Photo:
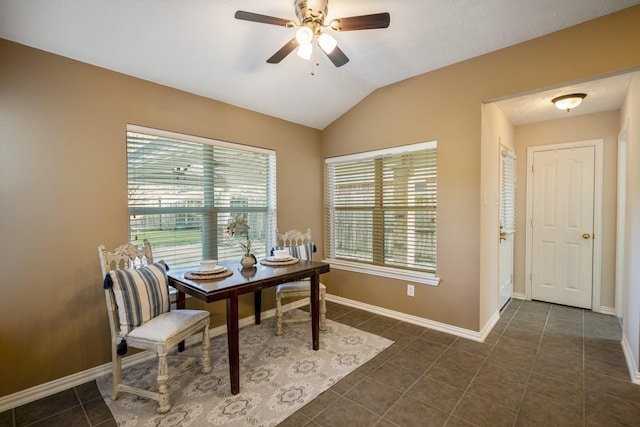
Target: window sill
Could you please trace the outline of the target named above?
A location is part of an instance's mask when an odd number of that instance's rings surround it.
[[[342,270],[385,277],[395,279],[424,284],[432,286],[439,286],[440,278],[433,274],[395,268],[383,267],[332,259],[323,260],[323,262],[329,262],[332,269]]]

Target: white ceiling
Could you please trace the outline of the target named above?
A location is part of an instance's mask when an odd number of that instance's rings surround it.
[[[613,110],[620,108],[628,89],[631,78],[631,73],[618,75],[569,85],[511,98],[496,102],[499,107],[505,114],[513,125],[520,125],[581,115]],[[587,95],[582,104],[569,112],[557,109],[551,100],[558,96],[582,92]]]
[[[279,64],[266,64],[267,59],[294,36],[294,29],[233,19],[235,10],[243,10],[288,19],[296,19],[292,0],[13,0],[0,0],[0,37],[57,54],[318,129],[324,128],[377,88],[454,63],[549,33],[638,4],[637,0],[329,0],[328,19],[389,11],[391,18],[390,28],[336,33],[329,30],[351,61],[338,69],[321,53],[317,57],[318,65],[311,76],[312,62],[304,61],[292,53]],[[536,102],[509,100],[510,104],[499,104],[515,123],[537,111]],[[581,110],[610,92],[599,87],[601,95],[590,92]],[[565,90],[558,89],[543,94],[547,97]],[[606,102],[620,105],[620,97]],[[575,90],[583,90],[581,85],[574,85]]]

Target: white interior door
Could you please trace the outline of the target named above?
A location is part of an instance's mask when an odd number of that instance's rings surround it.
[[[500,172],[501,186],[500,208],[501,220],[500,228],[499,269],[499,307],[502,308],[511,299],[513,292],[513,281],[515,218],[516,163],[516,159],[514,155],[506,150],[502,150],[501,157],[501,168]]]
[[[499,294],[499,307],[503,308],[506,303],[511,299],[513,292],[513,233],[507,233],[500,243],[500,274],[499,281],[500,279]]]
[[[595,147],[588,146],[533,152],[532,247],[531,290],[533,299],[585,308],[592,308],[593,266],[594,193]]]

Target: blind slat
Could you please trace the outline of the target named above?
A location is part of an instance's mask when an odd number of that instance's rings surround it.
[[[250,235],[253,245],[252,252],[258,255],[264,255],[274,242],[276,219],[275,153],[264,150],[248,150],[241,146],[225,142],[217,145],[217,141],[175,134],[177,138],[155,135],[153,129],[149,134],[127,131],[129,223],[130,239],[134,241],[150,240],[156,260],[163,259],[173,267],[195,265],[202,259],[211,258],[220,260],[239,259],[243,254],[238,241],[226,235],[226,226],[232,214],[246,211],[250,227]],[[190,138],[198,139],[194,143]]]
[[[432,143],[426,148],[408,150],[404,147],[399,147],[396,153],[393,149],[346,157],[344,161],[335,157],[326,163],[327,191],[325,195],[327,209],[328,257],[385,266],[434,272],[436,268],[437,155],[436,144]]]
[[[515,157],[507,153],[503,153],[502,158],[502,177],[501,212],[501,224],[504,232],[511,232],[515,231],[515,212],[516,174],[516,161]]]

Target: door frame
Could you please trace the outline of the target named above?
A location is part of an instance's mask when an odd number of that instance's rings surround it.
[[[525,259],[525,300],[532,300],[532,267],[533,239],[532,232],[533,210],[533,158],[535,152],[586,147],[594,147],[594,207],[592,276],[592,311],[601,313],[601,276],[602,254],[602,202],[603,180],[603,139],[595,139],[581,141],[528,147],[527,154],[526,214]]]

